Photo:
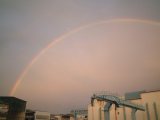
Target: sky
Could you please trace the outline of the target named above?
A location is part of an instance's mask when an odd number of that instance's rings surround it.
[[[87,108],[87,106],[90,102],[90,98],[93,93],[99,91],[110,91],[121,95],[127,92],[145,90],[160,89],[160,25],[160,0],[104,0],[25,0],[0,0],[0,96],[7,96],[11,91],[18,78],[32,61],[36,57],[36,61],[29,67],[21,82],[18,86],[13,96],[23,99],[28,101],[27,108],[42,110],[54,113],[67,113],[72,109]],[[40,54],[42,50],[59,38],[66,35],[66,37],[60,40],[52,46],[45,50],[44,54]]]

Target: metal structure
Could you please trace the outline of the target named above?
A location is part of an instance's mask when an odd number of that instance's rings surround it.
[[[109,112],[110,108],[112,105],[113,104],[115,104],[116,108],[117,107],[123,106],[128,107],[132,109],[132,113],[131,114],[132,120],[136,120],[136,115],[135,115],[137,110],[145,111],[145,108],[141,105],[136,104],[122,99],[116,96],[112,95],[108,94],[110,95],[103,95],[99,94],[99,95],[94,94],[91,98],[91,105],[93,106],[94,101],[95,99],[99,101],[104,101],[108,103],[104,106],[104,110],[105,116],[104,115],[105,120],[110,120]]]

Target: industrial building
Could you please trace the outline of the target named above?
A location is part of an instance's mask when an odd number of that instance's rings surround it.
[[[54,114],[51,114],[50,116],[50,120],[58,120],[58,118],[56,118]]]
[[[73,110],[68,114],[62,114],[54,115],[47,112],[35,110],[26,110],[26,104],[27,102],[18,98],[14,97],[2,96],[0,98],[0,120],[160,120],[160,90],[153,90],[149,91],[140,91],[127,93],[123,96],[118,96],[114,94],[101,92],[99,93],[94,94],[91,98],[91,102],[88,106],[88,110],[84,109]]]
[[[74,117],[69,119],[71,120],[87,120],[88,118],[88,110],[84,109],[80,109],[76,110],[71,110],[71,112],[70,112],[73,116]]]
[[[0,120],[25,120],[25,113],[26,105],[26,101],[19,99],[15,97],[1,96],[0,97]]]
[[[142,91],[127,93],[124,96],[120,97],[115,96],[117,95],[109,94],[94,94],[91,99],[91,103],[88,107],[88,120],[160,120],[160,90],[153,90],[151,91]]]
[[[64,114],[52,115],[53,120],[89,120],[87,119],[88,115],[88,110],[83,109],[79,109],[77,110],[71,110],[70,114]]]
[[[49,112],[36,110],[31,110],[27,109],[25,115],[25,120],[75,120],[73,115],[71,114],[50,114]]]
[[[53,116],[57,119],[55,120],[74,120],[73,117],[73,115],[69,114],[58,114]]]
[[[41,111],[33,110],[26,110],[25,117],[26,115],[25,120],[50,120],[50,115],[52,115],[48,112]]]

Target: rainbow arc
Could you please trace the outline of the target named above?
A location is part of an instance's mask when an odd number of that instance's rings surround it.
[[[134,19],[113,19],[109,20],[99,21],[95,22],[80,26],[69,31],[63,34],[58,37],[53,39],[52,42],[45,47],[34,57],[32,59],[27,65],[17,79],[12,88],[9,94],[10,96],[14,96],[15,93],[18,87],[21,83],[28,72],[29,70],[38,59],[48,50],[59,43],[59,42],[64,40],[70,36],[76,33],[86,29],[92,27],[99,25],[113,23],[138,23],[147,24],[155,26],[160,26],[160,22],[150,20]]]

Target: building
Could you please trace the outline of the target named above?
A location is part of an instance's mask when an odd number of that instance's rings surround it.
[[[141,105],[145,106],[145,112],[142,112],[142,113],[138,111],[136,115],[137,119],[138,120],[160,120],[160,90],[154,90],[150,91],[146,91],[134,92],[125,94],[125,99],[138,104],[143,104]]]
[[[110,97],[106,97],[107,95],[103,95],[103,97],[95,97],[95,98],[91,100],[91,104],[88,107],[88,120],[160,120],[160,90],[155,90],[151,91],[142,91],[127,93],[122,97],[118,97],[113,95],[108,95]]]
[[[0,120],[24,120],[25,118],[25,117],[26,101],[20,99],[15,97],[4,96],[0,96]]]
[[[70,112],[73,116],[72,119],[69,120],[88,120],[88,110],[84,109],[79,109],[77,110],[73,110]]]
[[[56,118],[54,114],[51,114],[50,116],[50,120],[58,120],[58,118]]]
[[[60,114],[53,116],[58,120],[72,120],[72,115],[70,114]],[[74,120],[74,119],[73,118],[73,120]]]
[[[26,110],[26,115],[25,120],[50,120],[50,113],[49,112],[34,110]]]

